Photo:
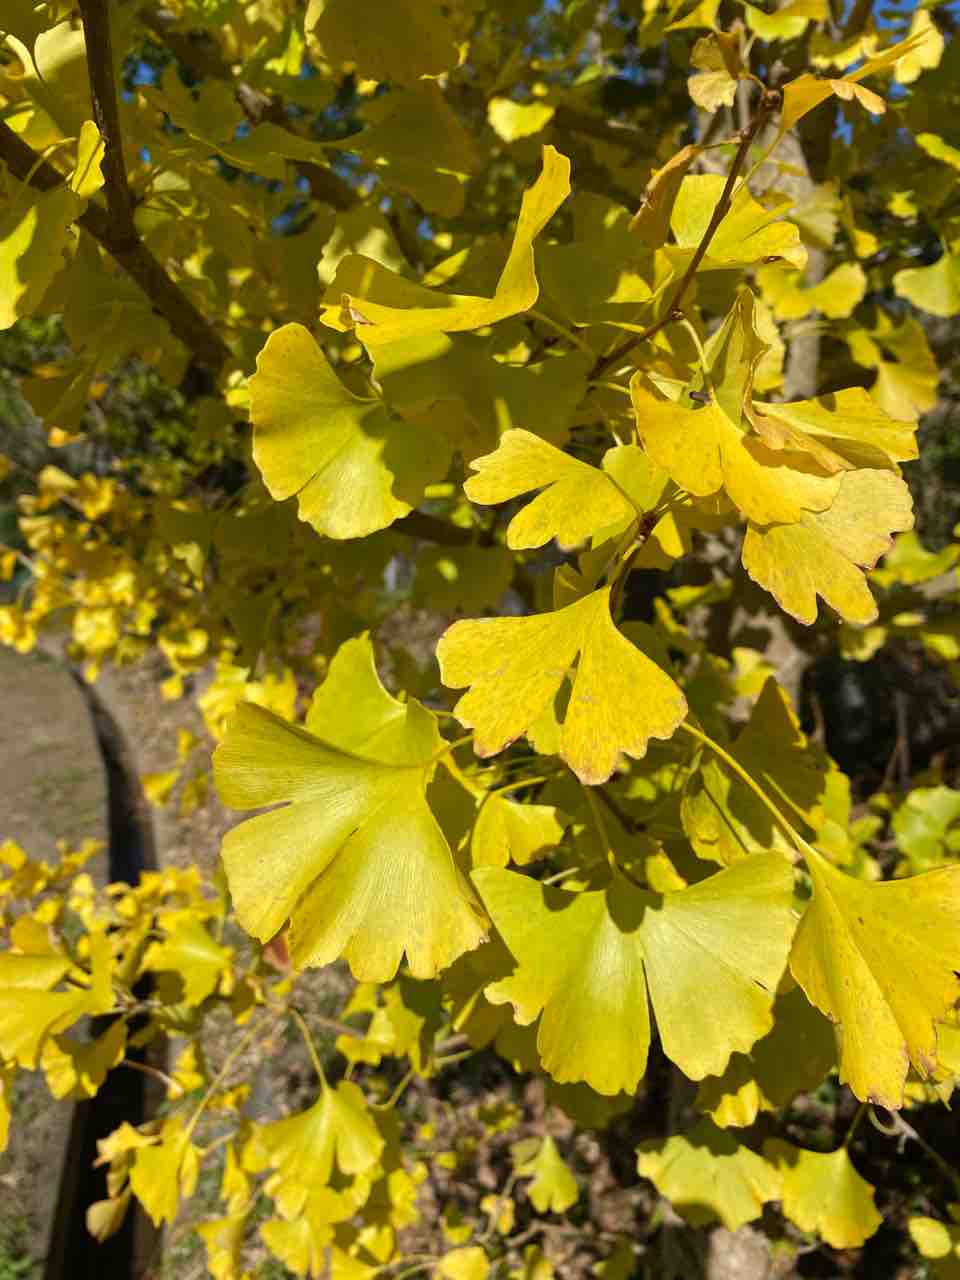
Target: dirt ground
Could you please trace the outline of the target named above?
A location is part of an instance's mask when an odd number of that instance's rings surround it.
[[[15,839],[30,856],[56,859],[58,839],[75,846],[88,837],[104,839],[106,781],[86,705],[67,669],[53,657],[41,654],[22,656],[0,647],[0,696],[5,731],[0,736],[0,840]],[[60,1168],[70,1124],[71,1102],[53,1103],[41,1081],[20,1076],[14,1092],[10,1145],[0,1160],[0,1275],[31,1279],[36,1270],[29,1265],[43,1257],[57,1190],[57,1177],[50,1172]],[[106,861],[101,856],[90,868],[98,878],[106,878]]]
[[[66,664],[51,653],[20,655],[0,647],[0,705],[3,709],[4,731],[0,738],[0,841],[14,839],[30,856],[57,859],[59,841],[75,846],[87,838],[106,839],[106,778],[87,705]],[[57,1176],[69,1131],[71,1102],[53,1103],[40,1077],[20,1076],[15,1087],[10,1145],[0,1157],[0,1279],[35,1280],[44,1255],[57,1192]],[[160,678],[149,662],[132,669],[104,672],[95,690],[118,724],[139,773],[159,772],[176,764],[177,729],[186,728],[203,737],[203,723],[189,698],[165,703],[159,693]],[[158,861],[163,865],[196,863],[208,873],[215,863],[220,838],[230,821],[213,794],[184,819],[173,806],[152,810]],[[105,851],[89,865],[93,876],[103,884],[109,878]]]

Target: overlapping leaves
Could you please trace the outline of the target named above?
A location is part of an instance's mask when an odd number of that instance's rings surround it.
[[[633,1092],[645,1069],[649,1040],[648,991],[665,1053],[692,1079],[722,1072],[734,1051],[746,1052],[771,1026],[773,997],[784,968],[792,932],[792,876],[788,862],[774,855],[759,855],[688,888],[659,896],[640,889],[617,874],[607,888],[577,894],[546,886],[513,872],[484,867],[473,875],[492,918],[517,964],[513,973],[485,989],[493,1003],[512,1003],[518,1022],[528,1024],[540,1017],[537,1041],[542,1064],[559,1082],[584,1080],[600,1093]],[[712,995],[708,1006],[697,996],[707,985]]]
[[[455,623],[441,639],[436,650],[444,683],[452,688],[471,687],[456,705],[455,713],[462,724],[475,730],[474,748],[479,756],[491,756],[531,729],[542,716],[552,714],[554,701],[576,660],[577,664],[559,735],[559,752],[584,783],[604,782],[614,770],[621,753],[641,758],[651,737],[669,738],[686,713],[686,700],[673,680],[617,630],[610,616],[610,588],[602,588],[555,612],[526,617],[472,620]]]
[[[484,930],[479,908],[454,863],[450,848],[425,799],[425,788],[443,747],[434,716],[417,702],[400,703],[388,694],[376,676],[370,639],[361,637],[341,647],[301,729],[255,704],[240,704],[215,755],[215,775],[223,801],[236,809],[288,803],[236,826],[224,839],[223,858],[237,916],[247,931],[266,942],[290,920],[290,951],[295,964],[323,964],[345,955],[358,979],[384,981],[393,977],[404,953],[412,974],[428,978],[481,940]]]

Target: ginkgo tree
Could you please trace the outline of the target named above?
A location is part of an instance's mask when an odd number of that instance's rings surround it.
[[[933,3],[910,13],[802,0],[775,9],[723,2],[476,0],[172,0],[164,7],[109,0],[7,0],[0,22],[0,325],[32,352],[20,383],[49,451],[32,472],[11,448],[0,477],[17,497],[18,534],[0,553],[0,640],[24,653],[52,633],[92,682],[103,666],[163,654],[165,698],[196,697],[215,751],[182,730],[175,769],[143,779],[151,799],[190,810],[212,784],[235,815],[215,878],[169,869],[97,890],[77,849],[50,865],[10,842],[0,848],[5,949],[0,954],[0,1076],[7,1113],[17,1072],[41,1070],[54,1096],[90,1097],[131,1064],[162,1081],[167,1102],[145,1125],[123,1125],[99,1144],[105,1192],[87,1211],[91,1233],[106,1239],[137,1202],[157,1226],[176,1222],[206,1167],[220,1170],[220,1208],[197,1227],[217,1280],[245,1276],[258,1247],[298,1275],[512,1277],[587,1274],[550,1252],[550,1223],[586,1232],[572,1143],[483,1102],[476,1115],[503,1177],[461,1222],[451,1211],[423,1251],[425,1188],[466,1159],[475,1137],[444,1147],[404,1098],[482,1054],[541,1078],[545,1103],[589,1130],[641,1106],[656,1117],[634,1158],[638,1181],[692,1226],[739,1228],[780,1205],[783,1247],[860,1248],[884,1221],[863,1157],[864,1117],[922,1146],[950,1187],[891,1215],[904,1256],[956,1259],[958,1175],[900,1112],[947,1104],[960,1070],[960,796],[942,756],[905,796],[842,773],[785,689],[772,651],[736,640],[734,614],[763,614],[799,654],[917,653],[954,683],[960,670],[956,544],[930,550],[917,538],[909,480],[920,418],[938,399],[933,322],[960,313],[958,90],[954,15]],[[290,1028],[303,1036],[316,1082],[301,1110],[251,1113],[242,1071]],[[594,1275],[660,1274],[653,1211],[641,1236],[590,1237]],[[821,1088],[850,1101],[846,1128],[802,1146],[793,1106]],[[176,422],[132,440],[119,411],[146,386],[175,388]],[[335,964],[356,982],[337,1018],[310,1013],[307,995]],[[172,1065],[130,1056],[167,1034],[184,1044]],[[236,1031],[217,1063],[206,1047],[215,1012]],[[53,359],[36,353],[38,323],[53,325]],[[413,616],[430,620],[426,653]]]

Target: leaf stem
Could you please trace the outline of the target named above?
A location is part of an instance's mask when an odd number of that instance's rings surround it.
[[[151,1065],[125,1058],[117,1065],[133,1070],[161,1081],[169,1090],[176,1090],[181,1096],[184,1091],[181,1085],[171,1076],[165,1072]]]
[[[254,1023],[228,1054],[187,1124],[185,1131],[185,1141],[189,1140],[207,1106],[237,1060],[253,1041],[269,1019],[269,1014]]]
[[[405,1074],[386,1100],[381,1103],[367,1103],[371,1110],[380,1111],[388,1111],[394,1107],[416,1074],[415,1070],[412,1066]]]
[[[600,838],[601,846],[605,851],[608,863],[614,872],[618,871],[617,862],[609,838],[604,818],[593,789],[585,784],[581,784],[595,826]]]
[[[305,1042],[313,1067],[320,1081],[325,1083],[325,1075],[318,1051],[309,1028],[303,1016],[297,1008],[290,1006],[287,1011],[297,1024]]]
[[[857,1110],[851,1123],[848,1129],[842,1145],[844,1149],[848,1148],[868,1110],[869,1103],[861,1103]]]
[[[592,359],[596,354],[583,339],[572,330],[551,318],[536,308],[532,308],[526,313],[534,320],[562,336]]]
[[[438,762],[453,753],[456,749],[473,741],[474,733],[472,732],[446,743],[443,748],[432,757],[431,763]]]
[[[925,1140],[914,1127],[897,1112],[892,1112],[892,1124],[888,1127],[880,1123],[871,1105],[869,1109],[871,1122],[880,1132],[890,1136],[898,1136],[915,1141],[936,1165],[944,1176],[952,1183],[956,1192],[960,1195],[960,1173]]]
[[[512,782],[502,787],[498,787],[492,790],[491,794],[498,795],[503,795],[547,782],[556,774],[548,774],[525,778]]]
[[[727,751],[701,730],[685,721],[679,727],[705,745],[744,782],[763,804],[789,839],[796,844],[797,852],[807,858],[807,854],[818,860],[821,856],[799,834],[765,792],[742,765]]]

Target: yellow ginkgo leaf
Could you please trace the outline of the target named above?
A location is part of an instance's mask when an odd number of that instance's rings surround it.
[[[896,463],[917,458],[916,422],[891,418],[862,388],[849,388],[817,399],[785,403],[754,404],[753,423],[758,436],[772,449],[808,453],[820,467],[831,472],[861,468],[897,470]]]
[[[56,981],[52,976],[63,964],[60,956],[6,954],[0,967],[0,1055],[27,1069],[34,1069],[46,1038],[65,1031],[85,1017],[106,1013],[112,1010],[114,1002],[112,987],[113,960],[110,939],[102,931],[89,935],[91,962],[90,986],[74,986],[62,991],[45,989]]]
[[[630,230],[638,235],[643,242],[651,248],[660,248],[668,239],[673,208],[682,183],[691,166],[701,153],[702,148],[692,145],[688,145],[675,154],[666,164],[652,174],[646,186],[640,207],[630,223]]]
[[[206,1246],[209,1274],[219,1280],[231,1280],[242,1275],[242,1252],[249,1215],[248,1209],[244,1208],[237,1213],[214,1219],[207,1219],[197,1224],[194,1229]]]
[[[950,317],[960,313],[960,254],[945,247],[939,259],[930,266],[903,269],[894,274],[894,289],[899,296],[906,299],[922,310],[941,317]]]
[[[880,883],[861,882],[834,868],[819,855],[809,855],[807,861],[815,892],[798,928],[790,960],[792,973],[812,1004],[840,1025],[840,1081],[848,1083],[856,1096],[894,1110],[902,1105],[904,1081],[910,1064],[924,1077],[936,1070],[938,1054],[936,1027],[960,996],[960,867],[943,868],[903,880]]]
[[[894,77],[899,84],[913,84],[923,71],[939,66],[945,47],[945,41],[943,36],[927,10],[919,8],[914,11],[909,36],[920,38],[916,46],[897,62],[894,71]]]
[[[530,137],[542,131],[554,116],[556,108],[546,103],[535,101],[527,103],[520,103],[508,98],[494,97],[489,102],[487,108],[487,119],[495,133],[504,141],[510,143],[522,138]]]
[[[563,836],[564,829],[557,817],[557,809],[550,805],[527,803],[493,792],[485,798],[480,808],[471,841],[471,852],[474,866],[505,866],[510,862],[520,865],[526,865],[558,844]]]
[[[686,1134],[645,1141],[638,1149],[638,1172],[650,1179],[683,1218],[693,1226],[703,1226],[717,1217],[731,1232],[760,1216],[764,1204],[780,1197],[781,1176],[777,1168],[707,1120],[703,1120]]]
[[[511,250],[492,297],[462,296],[428,289],[385,270],[373,261],[351,255],[343,260],[327,295],[333,302],[322,309],[321,322],[340,331],[355,329],[359,339],[370,349],[395,341],[428,334],[460,332],[478,329],[529,309],[536,302],[539,292],[535,271],[533,242],[570,192],[570,161],[551,146],[544,146],[542,175],[524,194]]]
[[[285,1200],[287,1208],[299,1213],[312,1188],[327,1188],[335,1165],[342,1174],[353,1176],[365,1173],[375,1165],[384,1147],[384,1140],[374,1123],[361,1090],[354,1082],[342,1081],[334,1088],[321,1079],[321,1093],[316,1103],[306,1110],[254,1129],[244,1153],[244,1166],[254,1172],[266,1168],[273,1169],[287,1189]]]
[[[639,432],[653,460],[681,487],[698,498],[724,492],[743,513],[761,525],[798,521],[805,511],[821,511],[832,505],[840,482],[806,455],[771,449],[750,431],[750,424],[739,416],[733,420],[710,392],[708,402],[699,407],[656,397],[639,372],[629,384]]]
[[[699,270],[705,271],[760,263],[767,259],[781,259],[797,268],[804,267],[808,256],[797,227],[782,217],[793,206],[790,200],[781,200],[766,208],[756,201],[743,182],[736,185],[729,210],[712,238]],[[666,247],[662,252],[678,274],[686,269],[699,246],[723,191],[725,179],[721,174],[689,174],[683,178],[672,209],[671,224],[677,243]]]
[[[83,202],[66,184],[39,193],[31,188],[15,189],[0,216],[0,330],[8,329],[22,316],[34,310],[56,274],[65,266],[64,256],[71,241],[70,226],[83,208]]]
[[[846,1146],[828,1153],[799,1149],[784,1141],[772,1140],[764,1144],[764,1156],[781,1170],[782,1178],[781,1198],[784,1215],[802,1231],[816,1234],[835,1249],[857,1248],[876,1232],[882,1221],[874,1200],[874,1187],[861,1177],[852,1164]]]
[[[831,318],[849,317],[866,292],[866,275],[858,262],[847,262],[839,265],[817,284],[806,288],[801,285],[802,275],[775,267],[763,267],[758,270],[756,278],[765,299],[770,304],[777,319],[782,320],[803,318],[816,310]]]
[[[542,1140],[532,1139],[533,1151],[528,1153],[525,1142],[514,1147],[515,1172],[520,1177],[533,1177],[527,1191],[529,1199],[539,1213],[552,1212],[562,1214],[578,1200],[579,1192],[576,1180],[557,1149],[554,1139],[548,1134]]]
[[[305,730],[254,704],[240,704],[214,757],[214,774],[223,801],[234,808],[256,808],[290,802],[242,822],[223,838],[223,859],[237,917],[246,930],[266,943],[290,919],[290,953],[295,965],[328,964],[343,954],[360,980],[389,981],[405,953],[413,976],[430,978],[483,939],[483,920],[424,794],[443,747],[434,716],[416,701],[401,704],[384,690],[376,673],[369,637],[360,637],[342,646],[314,700]]]
[[[485,988],[487,999],[496,1004],[510,1003],[521,1026],[540,1018],[536,1044],[544,1067],[559,1083],[582,1080],[601,1093],[634,1092],[645,1068],[649,1040],[648,989],[665,1053],[693,1080],[724,1071],[733,1051],[745,1052],[771,1028],[773,996],[784,969],[793,927],[791,904],[793,878],[788,861],[774,855],[757,855],[685,889],[660,895],[639,889],[618,875],[607,889],[575,893],[541,884],[516,872],[481,867],[472,875],[502,938],[515,959],[515,971]],[[712,992],[709,1006],[697,1004],[697,994],[707,984]]]
[[[706,111],[712,112],[723,106],[732,106],[736,95],[738,81],[744,72],[740,56],[740,40],[738,34],[715,31],[697,41],[691,55],[691,65],[698,71],[688,78],[688,90],[695,104]]]
[[[475,729],[474,750],[483,757],[495,754],[525,733],[550,706],[575,662],[579,658],[560,734],[559,752],[582,781],[595,785],[610,777],[622,752],[637,759],[645,754],[650,737],[669,738],[686,713],[686,701],[676,684],[649,658],[619,633],[610,616],[610,588],[603,588],[558,611],[528,617],[467,620],[455,623],[441,638],[436,651],[443,681],[449,688],[471,687],[456,705],[455,714],[463,725]]]
[[[445,1255],[434,1269],[433,1276],[447,1280],[486,1280],[490,1273],[490,1264],[486,1254],[481,1247],[474,1245],[455,1249]]]
[[[80,199],[89,199],[104,186],[104,178],[101,167],[105,152],[105,143],[95,123],[88,120],[83,123],[77,146],[77,158],[74,171],[68,180],[69,187]]]
[[[130,1178],[132,1190],[156,1226],[173,1221],[176,1216],[181,1198],[188,1198],[194,1191],[199,1170],[199,1151],[191,1142],[191,1133],[184,1115],[174,1115],[165,1120],[158,1139],[149,1145],[136,1148]]]
[[[932,1280],[956,1280],[960,1273],[960,1225],[956,1221],[948,1223],[927,1216],[917,1216],[909,1219],[908,1228],[910,1236],[923,1258],[930,1260],[929,1274]]]
[[[54,1097],[91,1097],[95,1095],[111,1070],[123,1059],[126,1045],[127,1027],[123,1020],[117,1019],[99,1036],[89,1041],[78,1041],[66,1035],[48,1038],[43,1045],[40,1056],[40,1064],[45,1074],[49,1090]]]
[[[913,528],[911,495],[903,479],[889,471],[864,470],[843,474],[838,495],[828,511],[806,512],[796,524],[749,525],[742,548],[742,564],[751,578],[771,593],[784,610],[805,624],[816,620],[818,595],[847,621],[862,624],[874,621],[878,611],[863,570],[872,567],[892,543],[892,533]]]
[[[545,490],[513,517],[507,529],[506,544],[513,549],[541,547],[554,537],[563,550],[583,544],[592,534],[635,517],[637,513],[628,498],[607,472],[577,459],[527,431],[515,429],[505,432],[495,453],[475,459],[470,465],[478,474],[469,478],[463,488],[469,500],[484,504],[504,502],[535,489]]]
[[[316,1224],[305,1216],[300,1216],[290,1220],[283,1218],[270,1218],[258,1228],[263,1241],[275,1257],[296,1275],[317,1277],[322,1274],[328,1246],[334,1237],[332,1225],[323,1223]]]
[[[192,911],[174,912],[162,921],[164,940],[149,944],[140,969],[145,972],[169,971],[179,976],[183,982],[184,998],[188,1004],[198,1005],[215,990],[221,975],[228,966],[233,955],[233,949],[217,943],[203,923]]]
[[[796,852],[753,791],[717,757],[707,753],[685,789],[680,811],[684,829],[699,857],[727,865],[761,851],[777,851],[789,856]],[[787,802],[793,815],[802,815],[813,830],[818,826],[819,804],[825,790],[825,772],[809,748],[789,699],[773,677],[767,679],[748,721],[728,750],[745,771],[768,792]]]
[[[273,331],[257,358],[257,371],[250,380],[250,410],[253,427],[253,458],[271,495],[279,502],[296,495],[299,517],[330,538],[359,538],[386,527],[421,501],[425,485],[444,476],[451,456],[442,436],[429,435],[417,426],[392,417],[382,400],[358,398],[343,385],[307,328],[291,323]]]
[[[928,32],[918,31],[879,54],[866,59],[858,69],[840,79],[821,79],[811,73],[805,73],[783,86],[783,103],[780,128],[782,133],[787,132],[804,116],[834,94],[847,101],[856,99],[868,110],[875,114],[883,114],[886,106],[885,101],[858,83],[868,76],[897,66],[898,62],[928,40]],[[852,59],[844,59],[848,62],[860,56],[859,52],[854,52]]]

